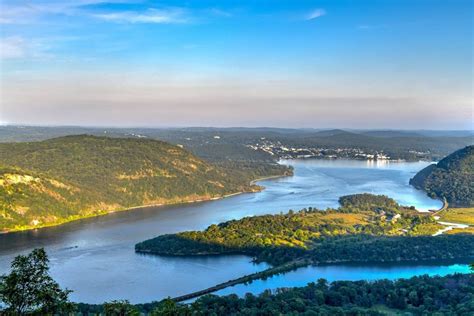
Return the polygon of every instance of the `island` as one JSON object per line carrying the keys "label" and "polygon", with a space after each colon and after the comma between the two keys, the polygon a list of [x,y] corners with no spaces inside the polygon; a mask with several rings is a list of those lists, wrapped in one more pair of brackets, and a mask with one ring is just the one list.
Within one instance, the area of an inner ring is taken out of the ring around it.
{"label": "island", "polygon": [[194,293],[176,298],[176,302],[207,294],[225,287],[266,277],[310,264],[378,262],[411,262],[453,259],[474,259],[474,235],[468,231],[455,234],[432,236],[443,227],[431,213],[420,213],[412,207],[404,207],[389,197],[369,194],[357,194],[340,197],[341,206],[337,209],[320,210],[311,208],[303,209],[297,212],[291,210],[285,214],[254,216],[210,226],[205,231],[192,231],[163,235],[137,244],[134,249],[139,253],[172,256],[192,256],[234,254],[243,254],[253,257],[255,261],[262,261],[272,264],[271,268]]}

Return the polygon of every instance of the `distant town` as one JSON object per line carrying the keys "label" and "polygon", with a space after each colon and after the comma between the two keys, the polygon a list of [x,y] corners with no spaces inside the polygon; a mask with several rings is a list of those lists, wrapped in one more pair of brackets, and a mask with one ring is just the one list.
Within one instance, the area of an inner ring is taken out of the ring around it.
{"label": "distant town", "polygon": [[[403,159],[393,159],[382,151],[365,151],[359,148],[353,148],[349,147],[341,148],[306,147],[292,147],[283,145],[280,141],[270,141],[265,138],[261,138],[259,142],[246,146],[256,151],[260,150],[268,153],[273,156],[283,159],[308,158],[333,159],[346,159],[369,160],[385,160],[400,161]],[[430,152],[409,151],[421,158],[429,156]]]}

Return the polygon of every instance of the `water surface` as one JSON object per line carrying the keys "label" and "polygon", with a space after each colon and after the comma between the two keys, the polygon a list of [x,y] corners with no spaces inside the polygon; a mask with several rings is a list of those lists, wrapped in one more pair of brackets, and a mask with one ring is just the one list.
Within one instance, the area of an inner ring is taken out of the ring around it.
{"label": "water surface", "polygon": [[161,299],[165,297],[181,295],[208,287],[246,274],[265,269],[267,264],[254,265],[246,256],[234,256],[191,258],[179,258],[139,255],[134,253],[134,244],[161,234],[206,228],[211,224],[252,215],[285,212],[290,209],[296,210],[310,206],[322,209],[338,206],[338,198],[342,195],[366,192],[391,196],[403,205],[413,205],[421,210],[436,209],[442,206],[440,202],[432,199],[408,185],[409,178],[428,164],[423,162],[409,163],[396,163],[341,160],[290,160],[281,163],[294,165],[295,176],[258,182],[267,188],[263,192],[243,194],[215,201],[165,207],[155,207],[139,209],[78,221],[61,226],[0,236],[0,273],[8,272],[11,259],[17,254],[28,252],[37,247],[45,247],[51,259],[51,273],[63,286],[74,290],[71,298],[76,301],[99,303],[113,299],[128,299],[135,303]]}
{"label": "water surface", "polygon": [[258,280],[254,281],[250,284],[241,284],[215,292],[216,295],[223,295],[236,294],[242,297],[247,293],[259,294],[267,289],[274,290],[279,288],[292,287],[300,287],[305,286],[311,282],[315,282],[322,277],[330,282],[342,280],[348,281],[388,279],[392,280],[403,278],[408,278],[419,275],[442,276],[455,273],[469,273],[470,269],[468,264],[457,264],[442,262],[435,265],[424,263],[400,264],[395,265],[391,264],[374,264],[370,265],[366,264],[362,265],[350,264],[311,266],[302,268],[283,274],[273,276],[265,280]]}

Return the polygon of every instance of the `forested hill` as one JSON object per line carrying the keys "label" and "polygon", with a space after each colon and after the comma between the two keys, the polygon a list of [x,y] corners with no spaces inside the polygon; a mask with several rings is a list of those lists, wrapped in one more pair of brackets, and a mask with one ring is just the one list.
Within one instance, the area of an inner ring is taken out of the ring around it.
{"label": "forested hill", "polygon": [[218,197],[232,193],[258,189],[248,184],[254,175],[244,175],[222,169],[203,161],[184,149],[161,141],[131,138],[112,138],[81,135],[62,137],[39,142],[15,143],[0,143],[0,231],[16,230],[51,225],[140,205],[174,203]]}
{"label": "forested hill", "polygon": [[440,161],[435,165],[431,165],[422,170],[418,173],[410,180],[410,184],[427,192],[432,197],[445,198],[451,206],[466,207],[470,207],[474,206],[474,146],[468,146],[449,155]]}

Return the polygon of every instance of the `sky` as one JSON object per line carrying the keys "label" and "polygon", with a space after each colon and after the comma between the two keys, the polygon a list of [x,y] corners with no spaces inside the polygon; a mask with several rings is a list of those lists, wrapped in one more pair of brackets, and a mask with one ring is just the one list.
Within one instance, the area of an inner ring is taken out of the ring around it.
{"label": "sky", "polygon": [[338,128],[442,129],[473,129],[473,0],[357,0],[307,1],[303,0],[229,1],[63,0],[0,0],[0,124],[164,127],[169,126],[254,126]]}

